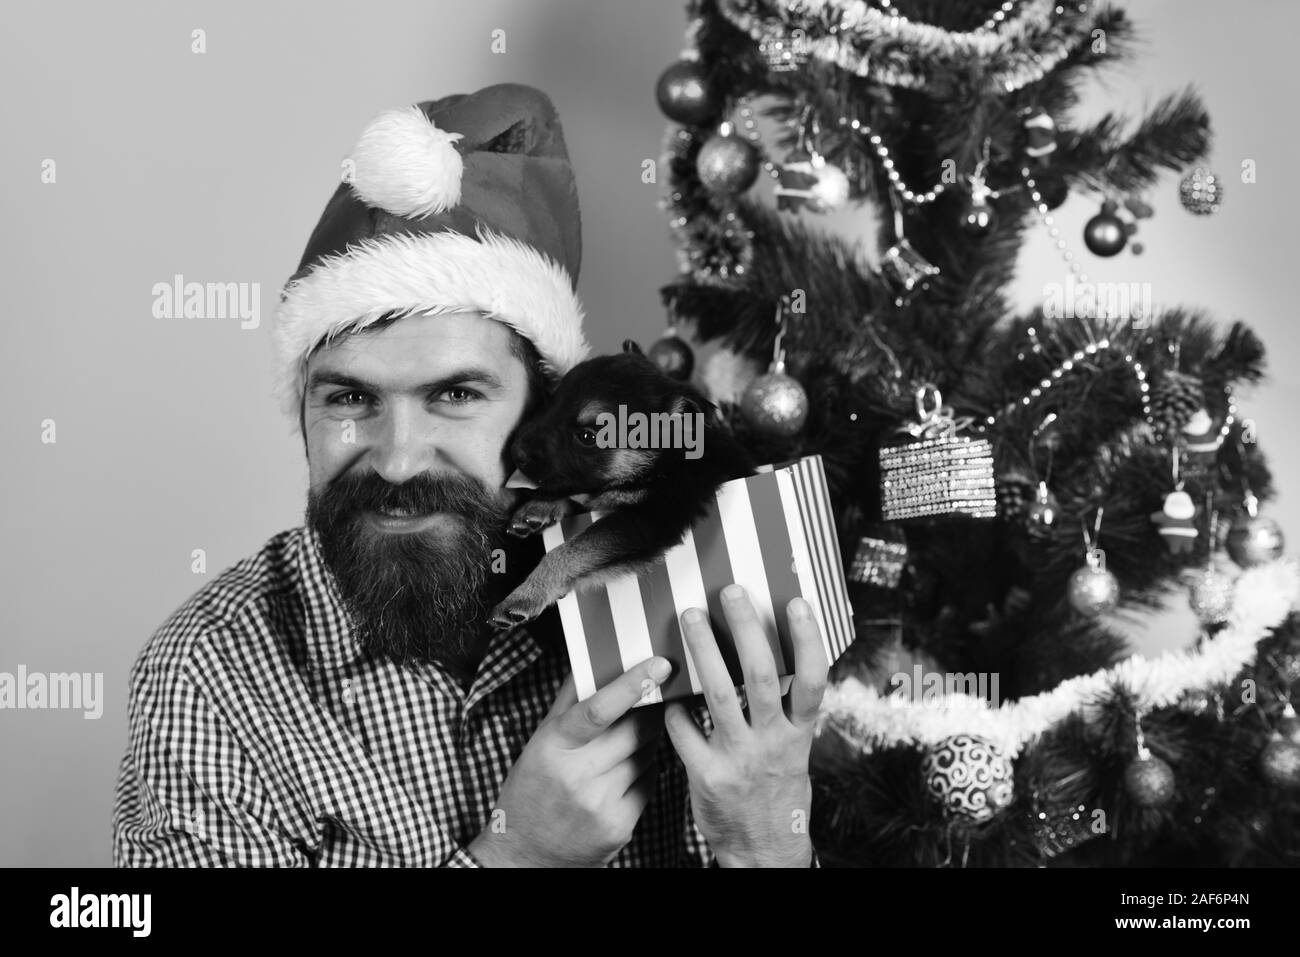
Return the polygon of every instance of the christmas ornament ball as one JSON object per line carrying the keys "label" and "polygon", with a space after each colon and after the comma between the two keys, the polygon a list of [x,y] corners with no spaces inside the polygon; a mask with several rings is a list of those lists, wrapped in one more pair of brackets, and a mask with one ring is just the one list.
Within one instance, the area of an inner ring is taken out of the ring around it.
{"label": "christmas ornament ball", "polygon": [[701,183],[712,193],[730,195],[742,193],[755,183],[760,169],[760,158],[758,152],[747,140],[735,135],[719,133],[711,137],[701,148],[697,157],[697,170]]}
{"label": "christmas ornament ball", "polygon": [[1190,212],[1200,215],[1212,214],[1218,211],[1223,198],[1223,188],[1222,179],[1203,167],[1197,167],[1180,181],[1179,190],[1179,198],[1182,205]]}
{"label": "christmas ornament ball", "polygon": [[663,372],[674,379],[685,381],[690,379],[694,366],[694,354],[689,345],[675,334],[669,333],[652,344],[647,355]]}
{"label": "christmas ornament ball", "polygon": [[1175,780],[1173,771],[1166,762],[1148,753],[1135,759],[1126,770],[1124,779],[1126,791],[1135,803],[1145,808],[1155,808],[1167,803],[1175,794]]}
{"label": "christmas ornament ball", "polygon": [[799,382],[779,369],[774,369],[752,380],[741,397],[741,412],[747,422],[757,430],[773,437],[790,438],[797,434],[804,424],[809,408],[807,394]]}
{"label": "christmas ornament ball", "polygon": [[1061,177],[1053,176],[1036,180],[1036,185],[1042,201],[1049,210],[1054,210],[1062,206],[1069,196],[1069,186],[1066,180]]}
{"label": "christmas ornament ball", "polygon": [[949,737],[928,749],[922,759],[921,771],[927,792],[942,806],[948,815],[970,824],[987,823],[1014,800],[1014,769],[1012,763],[997,746],[978,736],[961,733]]}
{"label": "christmas ornament ball", "polygon": [[670,66],[660,75],[656,87],[656,97],[661,110],[669,119],[682,124],[703,124],[715,116],[719,106],[718,98],[713,94],[705,72],[697,61],[683,60]]}
{"label": "christmas ornament ball", "polygon": [[1084,231],[1084,242],[1088,249],[1097,256],[1108,257],[1118,254],[1125,246],[1128,238],[1122,220],[1112,213],[1102,212],[1087,221]]}
{"label": "christmas ornament ball", "polygon": [[1243,567],[1254,567],[1277,559],[1282,555],[1285,545],[1282,530],[1272,519],[1257,515],[1244,515],[1233,521],[1227,536],[1227,550],[1234,562]]}
{"label": "christmas ornament ball", "polygon": [[1088,565],[1076,571],[1069,580],[1067,588],[1067,600],[1076,611],[1088,617],[1095,617],[1111,611],[1118,605],[1119,595],[1119,585],[1117,579],[1106,569]]}
{"label": "christmas ornament ball", "polygon": [[1233,602],[1234,582],[1230,577],[1212,567],[1196,572],[1189,589],[1189,603],[1191,608],[1201,622],[1206,625],[1218,624],[1227,620],[1232,609]]}
{"label": "christmas ornament ball", "polygon": [[997,223],[997,217],[992,205],[986,202],[972,202],[967,203],[963,210],[959,225],[966,234],[975,238],[982,238],[992,232]]}
{"label": "christmas ornament ball", "polygon": [[1288,789],[1300,787],[1300,745],[1284,737],[1276,732],[1261,753],[1258,766],[1261,774],[1267,782],[1275,786]]}

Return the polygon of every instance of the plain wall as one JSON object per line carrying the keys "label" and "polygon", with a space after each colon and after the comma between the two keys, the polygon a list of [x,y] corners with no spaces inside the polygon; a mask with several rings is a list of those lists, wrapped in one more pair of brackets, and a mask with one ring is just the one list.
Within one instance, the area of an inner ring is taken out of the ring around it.
{"label": "plain wall", "polygon": [[[654,80],[683,47],[684,3],[551,0],[545,2],[191,3],[154,1],[119,5],[55,2],[10,7],[0,45],[3,253],[10,314],[3,326],[3,505],[0,509],[0,671],[103,672],[105,702],[101,720],[58,711],[0,711],[0,864],[103,865],[111,862],[110,818],[116,770],[126,742],[126,678],[133,658],[152,631],[200,585],[283,529],[301,523],[306,475],[300,440],[273,404],[268,333],[279,287],[292,272],[360,129],[380,109],[510,80],[541,86],[558,104],[583,204],[585,249],[581,286],[595,348],[612,351],[626,335],[651,342],[664,326],[656,289],[675,274],[674,250],[655,186],[641,183],[642,160],[658,157],[664,122],[654,102]],[[1300,17],[1282,1],[1241,4],[1163,0],[1130,7],[1149,40],[1137,66],[1098,89],[1092,105],[1137,107],[1190,81],[1198,83],[1217,121],[1212,165],[1229,178],[1225,208],[1215,217],[1193,218],[1179,208],[1172,175],[1154,195],[1158,215],[1141,226],[1146,255],[1088,263],[1094,279],[1152,282],[1158,302],[1201,304],[1222,321],[1247,318],[1271,349],[1273,378],[1243,402],[1275,467],[1282,498],[1270,510],[1294,536],[1300,530],[1294,414],[1300,382],[1291,290],[1296,213],[1290,48]],[[243,330],[236,319],[155,319],[152,286],[178,274],[188,281],[261,283],[260,328]],[[1034,232],[1023,250],[1016,299],[1029,308],[1063,269],[1044,233]],[[1074,244],[1095,203],[1074,197],[1058,214]],[[1146,648],[1187,644],[1194,632],[1183,624],[1146,629]],[[1258,163],[1258,184],[1244,187],[1232,178],[1246,156]],[[191,30],[206,30],[207,53],[191,53]],[[45,159],[57,161],[57,183],[40,182]],[[489,52],[495,29],[505,30],[506,54]],[[206,574],[191,571],[194,549],[206,551]],[[55,420],[57,443],[40,441],[46,419]]]}

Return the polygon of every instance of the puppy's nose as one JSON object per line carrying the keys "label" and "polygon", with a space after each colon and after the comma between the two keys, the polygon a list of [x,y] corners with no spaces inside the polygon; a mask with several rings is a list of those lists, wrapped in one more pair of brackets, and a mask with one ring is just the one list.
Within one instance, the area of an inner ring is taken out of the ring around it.
{"label": "puppy's nose", "polygon": [[512,444],[511,455],[517,469],[518,469],[531,477],[530,466],[533,462],[532,458],[526,445],[521,440],[517,440]]}

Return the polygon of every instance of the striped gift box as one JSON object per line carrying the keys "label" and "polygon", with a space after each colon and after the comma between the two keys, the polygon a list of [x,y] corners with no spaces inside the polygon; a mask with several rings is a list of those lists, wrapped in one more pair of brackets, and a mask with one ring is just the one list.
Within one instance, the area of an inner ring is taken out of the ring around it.
{"label": "striped gift box", "polygon": [[[821,629],[828,660],[833,662],[853,639],[852,617],[821,457],[812,456],[722,484],[706,515],[646,575],[629,575],[559,599],[558,608],[580,700],[584,699],[628,669],[657,653],[673,662],[674,674],[667,684],[646,694],[640,705],[701,693],[696,672],[680,631],[680,614],[692,606],[707,610],[723,657],[738,688],[743,676],[720,603],[720,590],[735,581],[745,588],[764,626],[782,677],[783,694],[792,679],[794,658],[784,610],[787,601],[799,595],[810,602]],[[543,541],[548,552],[573,537],[605,513],[597,511],[570,517],[544,530]]]}

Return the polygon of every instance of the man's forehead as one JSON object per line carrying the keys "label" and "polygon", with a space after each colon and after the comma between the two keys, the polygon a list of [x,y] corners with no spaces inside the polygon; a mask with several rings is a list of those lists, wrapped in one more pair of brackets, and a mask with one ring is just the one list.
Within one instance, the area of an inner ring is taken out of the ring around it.
{"label": "man's forehead", "polygon": [[377,328],[367,328],[341,336],[317,350],[310,362],[310,370],[350,368],[360,366],[397,370],[419,368],[425,375],[433,368],[473,363],[503,369],[515,361],[511,347],[512,330],[502,323],[476,312],[434,315],[428,313],[403,317]]}

